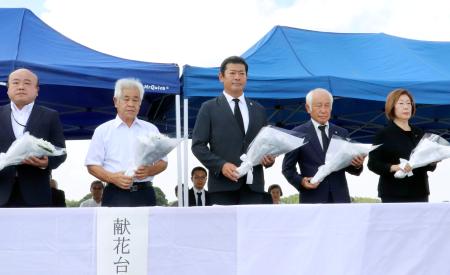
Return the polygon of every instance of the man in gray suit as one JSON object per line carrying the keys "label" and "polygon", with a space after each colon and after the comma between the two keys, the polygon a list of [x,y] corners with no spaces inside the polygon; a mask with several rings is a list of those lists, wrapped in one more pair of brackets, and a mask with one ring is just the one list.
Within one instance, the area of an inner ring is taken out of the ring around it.
{"label": "man in gray suit", "polygon": [[[350,197],[345,174],[346,171],[357,176],[362,172],[364,159],[364,156],[358,156],[353,159],[350,166],[339,171],[333,172],[318,184],[314,184],[310,183],[311,178],[316,174],[318,167],[324,164],[330,138],[334,135],[345,137],[348,135],[347,130],[329,122],[331,114],[333,99],[331,93],[320,87],[309,92],[306,97],[306,108],[312,119],[292,130],[305,134],[309,137],[309,143],[290,152],[285,155],[283,162],[282,170],[283,174],[290,184],[294,186],[300,193],[300,203],[345,203],[350,202]],[[296,168],[297,164],[300,169],[300,174]]]}
{"label": "man in gray suit", "polygon": [[253,166],[253,172],[239,179],[236,170],[241,162],[240,157],[246,150],[261,128],[267,124],[267,120],[264,108],[258,103],[244,96],[244,90],[247,80],[248,65],[242,57],[232,56],[223,61],[220,68],[219,79],[223,84],[224,88],[222,95],[203,103],[198,113],[192,136],[192,152],[209,171],[208,187],[211,203],[223,205],[250,204],[258,204],[264,202],[264,183],[263,166],[268,167],[272,166],[275,160],[273,156],[265,156],[261,161],[261,165]]}

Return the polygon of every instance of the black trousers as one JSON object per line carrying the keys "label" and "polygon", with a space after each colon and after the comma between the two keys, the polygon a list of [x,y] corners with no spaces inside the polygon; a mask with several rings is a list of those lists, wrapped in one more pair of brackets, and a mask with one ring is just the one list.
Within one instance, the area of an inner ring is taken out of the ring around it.
{"label": "black trousers", "polygon": [[416,197],[403,197],[389,196],[385,196],[381,197],[382,203],[399,203],[418,202],[428,202],[429,200],[428,195],[424,196]]}
{"label": "black trousers", "polygon": [[211,204],[224,205],[236,205],[259,204],[264,204],[268,203],[265,193],[256,192],[250,189],[248,185],[244,182],[241,186],[241,188],[235,191],[211,192],[209,192],[209,196]]}
{"label": "black trousers", "polygon": [[1,207],[10,208],[33,207],[49,207],[52,205],[50,204],[31,205],[24,201],[24,199],[21,191],[20,186],[16,178],[16,181],[14,182],[10,197],[7,203]]}
{"label": "black trousers", "polygon": [[102,200],[102,206],[109,207],[127,207],[150,206],[156,206],[156,199],[155,192],[150,181],[143,183],[136,183],[132,185],[139,186],[139,190],[133,191],[122,189],[113,184],[108,183],[104,190]]}

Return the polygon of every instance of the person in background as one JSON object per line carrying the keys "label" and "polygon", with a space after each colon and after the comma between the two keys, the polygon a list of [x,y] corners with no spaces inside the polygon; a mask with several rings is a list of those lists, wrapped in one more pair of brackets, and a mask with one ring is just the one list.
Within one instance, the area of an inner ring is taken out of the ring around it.
{"label": "person in background", "polygon": [[[65,140],[63,132],[63,128],[57,111],[41,106],[35,103],[39,90],[39,83],[38,76],[28,69],[22,68],[14,71],[8,76],[7,93],[11,103],[0,107],[0,128],[2,132],[0,135],[0,152],[6,152],[14,141],[23,136],[24,132],[29,132],[34,137],[43,139],[58,147],[65,148]],[[51,171],[61,165],[65,160],[67,156],[65,154],[61,156],[49,157],[30,157],[20,164],[6,167],[0,171],[0,207],[47,207],[52,205],[52,195],[50,185]]]}
{"label": "person in background", "polygon": [[[404,89],[395,89],[389,93],[386,100],[385,107],[385,114],[388,120],[388,124],[376,134],[373,144],[382,146],[369,153],[368,167],[370,170],[379,175],[378,194],[383,203],[406,202],[428,202],[429,190],[428,176],[427,172],[432,171],[436,168],[435,164],[430,165],[412,170],[410,166],[400,167],[400,158],[409,159],[411,152],[416,146],[424,135],[423,130],[411,124],[410,119],[415,114],[416,108],[412,94],[408,91]],[[394,177],[395,171],[402,170],[407,173],[412,171],[414,175],[399,179]]]}
{"label": "person in background", "polygon": [[268,192],[271,196],[273,205],[274,204],[281,204],[281,196],[283,196],[282,190],[280,186],[277,184],[273,184],[268,187]]}
{"label": "person in background", "polygon": [[96,180],[91,183],[90,190],[91,195],[92,193],[92,197],[84,201],[80,204],[80,207],[100,207],[101,205],[104,186],[103,182],[98,180]]}
{"label": "person in background", "polygon": [[129,168],[131,162],[134,158],[134,153],[133,146],[137,141],[138,136],[145,135],[151,132],[159,133],[158,129],[155,125],[137,118],[140,109],[144,94],[144,88],[141,82],[136,79],[125,78],[119,79],[116,83],[113,101],[117,110],[117,114],[116,118],[102,124],[95,129],[88,151],[85,162],[88,172],[100,180],[107,183],[103,193],[102,206],[117,207],[156,206],[156,198],[154,189],[152,183],[153,178],[167,168],[167,157],[150,164],[142,165],[137,168],[133,177],[125,175],[125,171]]}
{"label": "person in background", "polygon": [[189,189],[189,206],[210,206],[209,193],[204,188],[207,178],[207,172],[205,168],[199,166],[192,169],[191,174],[191,180],[193,183],[193,187]]}
{"label": "person in background", "polygon": [[259,204],[264,203],[264,180],[263,167],[271,167],[276,159],[272,156],[264,156],[259,165],[253,167],[253,171],[240,178],[236,171],[241,162],[240,156],[246,152],[248,147],[263,126],[267,124],[266,110],[257,102],[245,97],[244,90],[247,80],[248,66],[244,58],[233,56],[224,60],[220,66],[219,79],[223,84],[223,91],[221,95],[203,103],[198,113],[192,136],[192,152],[197,158],[209,171],[208,188],[211,204],[226,205],[249,204]]}
{"label": "person in background", "polygon": [[52,206],[55,207],[66,207],[65,194],[63,190],[59,190],[57,181],[55,179],[51,179],[50,182],[51,191],[52,195]]}
{"label": "person in background", "polygon": [[[322,88],[317,88],[312,90],[307,94],[305,107],[311,117],[311,120],[293,129],[302,134],[306,134],[309,139],[307,144],[296,149],[286,154],[283,161],[282,172],[288,182],[298,190],[300,194],[300,203],[351,203],[345,172],[355,175],[360,175],[363,169],[363,164],[365,157],[361,156],[354,157],[350,166],[332,173],[326,177],[323,181],[318,184],[313,184],[309,181],[316,173],[319,167],[325,163],[325,158],[329,143],[333,134],[341,137],[347,137],[348,133],[345,129],[333,124],[329,122],[333,104],[333,97],[330,92]],[[300,169],[300,174],[297,170],[297,164]]]}

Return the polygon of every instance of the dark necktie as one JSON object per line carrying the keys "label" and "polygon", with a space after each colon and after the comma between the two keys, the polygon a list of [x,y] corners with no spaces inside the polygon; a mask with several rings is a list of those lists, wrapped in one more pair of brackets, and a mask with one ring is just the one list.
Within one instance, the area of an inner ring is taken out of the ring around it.
{"label": "dark necktie", "polygon": [[243,120],[242,114],[239,107],[239,100],[238,98],[234,98],[233,101],[235,102],[234,111],[234,115],[237,122],[243,134],[244,133],[245,135],[245,132]]}
{"label": "dark necktie", "polygon": [[197,192],[197,206],[203,206],[202,199],[202,192]]}
{"label": "dark necktie", "polygon": [[321,132],[322,141],[323,147],[323,151],[326,152],[329,144],[330,139],[329,141],[329,139],[325,132],[326,126],[327,125],[322,125],[318,126],[318,127]]}

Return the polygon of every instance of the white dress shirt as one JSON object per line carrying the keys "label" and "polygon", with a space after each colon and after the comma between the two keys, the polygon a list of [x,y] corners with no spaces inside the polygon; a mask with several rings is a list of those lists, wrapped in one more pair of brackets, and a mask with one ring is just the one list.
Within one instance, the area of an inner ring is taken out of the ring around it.
{"label": "white dress shirt", "polygon": [[[239,101],[239,105],[238,103],[242,116],[244,125],[245,132],[247,132],[249,123],[249,113],[245,98],[243,93],[239,98],[238,96]],[[235,98],[225,92],[224,90],[223,93],[225,96],[233,114],[234,114],[234,110],[235,102],[232,100]]]}
{"label": "white dress shirt", "polygon": [[[85,165],[96,165],[101,166],[107,171],[113,173],[120,172],[124,172],[129,168],[133,168],[134,162],[135,149],[134,146],[138,136],[146,135],[150,132],[160,133],[157,127],[150,123],[136,118],[130,127],[121,120],[119,116],[116,116],[116,118],[102,124],[96,128],[91,141],[85,161]],[[144,179],[134,181],[152,181],[154,177],[151,176]],[[167,156],[162,160],[167,161]]]}
{"label": "white dress shirt", "polygon": [[89,198],[91,199],[88,199],[84,201],[80,204],[80,207],[99,207],[101,206],[101,202],[99,203],[97,203],[93,198]]}
{"label": "white dress shirt", "polygon": [[[320,129],[317,127],[323,125],[321,124],[320,124],[313,119],[311,119],[312,122],[314,126],[314,128],[323,150],[323,146],[322,135]],[[330,138],[329,135],[329,126],[328,121],[325,125],[325,132],[327,137]]]}
{"label": "white dress shirt", "polygon": [[200,192],[202,193],[201,197],[202,201],[202,206],[205,206],[206,205],[205,198],[205,194],[204,189],[200,190],[197,189],[193,186],[194,195],[196,203],[197,206],[198,204],[198,197],[197,193]]}
{"label": "white dress shirt", "polygon": [[34,102],[30,103],[26,105],[20,110],[18,108],[11,100],[11,121],[14,134],[16,138],[16,139],[22,137],[24,133],[25,127],[29,118],[34,105]]}

